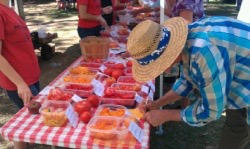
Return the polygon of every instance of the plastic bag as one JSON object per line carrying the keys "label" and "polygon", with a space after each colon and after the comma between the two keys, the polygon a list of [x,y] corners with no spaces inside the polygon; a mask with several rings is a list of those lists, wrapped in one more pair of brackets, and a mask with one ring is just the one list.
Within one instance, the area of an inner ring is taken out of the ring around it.
{"label": "plastic bag", "polygon": [[47,35],[46,30],[46,26],[42,25],[40,27],[39,25],[38,32],[38,37],[41,38],[45,38]]}

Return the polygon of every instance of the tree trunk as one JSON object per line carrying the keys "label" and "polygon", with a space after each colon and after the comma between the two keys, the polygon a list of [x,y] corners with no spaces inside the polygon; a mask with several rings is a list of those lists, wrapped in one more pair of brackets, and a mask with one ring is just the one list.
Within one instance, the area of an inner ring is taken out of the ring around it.
{"label": "tree trunk", "polygon": [[23,4],[23,0],[14,0],[15,8],[16,11],[19,15],[21,17],[24,19],[25,19],[25,16]]}

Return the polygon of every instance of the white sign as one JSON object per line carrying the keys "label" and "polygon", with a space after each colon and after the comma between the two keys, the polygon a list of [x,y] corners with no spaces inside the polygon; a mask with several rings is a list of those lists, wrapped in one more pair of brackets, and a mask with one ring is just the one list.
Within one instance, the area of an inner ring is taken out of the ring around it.
{"label": "white sign", "polygon": [[74,111],[74,109],[72,105],[70,104],[66,110],[66,115],[71,125],[72,125],[75,129],[77,125],[79,120],[78,116]]}
{"label": "white sign", "polygon": [[151,89],[153,90],[154,93],[155,91],[155,85],[152,80],[150,81],[147,82],[147,83],[150,87],[151,85]]}
{"label": "white sign", "polygon": [[76,102],[82,101],[83,99],[77,95],[75,94],[74,94],[71,99]]}
{"label": "white sign", "polygon": [[142,97],[136,93],[135,98],[135,100],[139,103],[141,103],[143,99],[143,97]]}
{"label": "white sign", "polygon": [[97,75],[106,76],[107,77],[111,77],[103,73],[99,72],[97,72]]}
{"label": "white sign", "polygon": [[147,95],[148,93],[149,87],[144,85],[142,85],[141,90],[142,91],[146,93]]}
{"label": "white sign", "polygon": [[149,96],[149,99],[152,100],[153,100],[154,94],[155,93],[151,91],[148,96]]}
{"label": "white sign", "polygon": [[133,121],[131,121],[129,126],[129,130],[137,140],[141,143],[142,143],[143,138],[144,134],[143,130]]}
{"label": "white sign", "polygon": [[95,79],[93,79],[93,81],[91,83],[93,86],[94,87],[93,90],[94,93],[99,96],[102,96],[104,92],[104,84],[103,84],[99,81]]}
{"label": "white sign", "polygon": [[104,72],[105,69],[107,69],[107,67],[103,65],[102,64],[99,68],[100,71],[101,69],[101,72]]}
{"label": "white sign", "polygon": [[47,86],[38,94],[44,95],[48,95],[50,90],[55,88],[51,86]]}

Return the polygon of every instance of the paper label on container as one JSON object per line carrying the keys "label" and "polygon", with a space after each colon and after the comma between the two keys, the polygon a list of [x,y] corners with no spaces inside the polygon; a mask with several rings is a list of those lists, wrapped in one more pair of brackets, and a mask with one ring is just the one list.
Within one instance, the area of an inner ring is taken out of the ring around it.
{"label": "paper label on container", "polygon": [[141,90],[142,91],[146,93],[147,95],[148,93],[149,87],[144,85],[142,85]]}
{"label": "paper label on container", "polygon": [[107,69],[107,67],[103,65],[102,64],[99,68],[100,71],[103,72],[104,72],[105,69]]}
{"label": "paper label on container", "polygon": [[141,103],[143,99],[143,97],[142,97],[136,93],[135,98],[135,100],[139,103]]}
{"label": "paper label on container", "polygon": [[154,96],[154,92],[151,91],[148,96],[149,96],[149,100],[153,100]]}
{"label": "paper label on container", "polygon": [[132,120],[129,126],[129,130],[137,140],[141,143],[142,143],[143,138],[144,134],[143,130],[134,122]]}
{"label": "paper label on container", "polygon": [[99,72],[97,72],[97,75],[105,76],[106,77],[111,77],[103,73]]}
{"label": "paper label on container", "polygon": [[147,83],[150,87],[151,85],[151,89],[153,90],[154,93],[155,91],[155,85],[152,80],[150,81],[147,82]]}
{"label": "paper label on container", "polygon": [[117,64],[122,63],[125,67],[126,65],[126,60],[122,58],[121,59],[120,57],[116,59],[115,63]]}
{"label": "paper label on container", "polygon": [[82,101],[83,99],[79,96],[75,94],[74,94],[71,99],[75,101],[76,102]]}
{"label": "paper label on container", "polygon": [[51,86],[47,86],[38,94],[44,95],[48,95],[50,90],[55,88]]}
{"label": "paper label on container", "polygon": [[74,111],[74,109],[72,105],[70,104],[66,110],[66,115],[72,127],[73,126],[75,129],[77,125],[79,120],[78,116]]}
{"label": "paper label on container", "polygon": [[99,96],[102,96],[104,91],[104,84],[99,81],[95,79],[93,79],[91,83],[93,86],[94,87],[93,90],[94,93]]}

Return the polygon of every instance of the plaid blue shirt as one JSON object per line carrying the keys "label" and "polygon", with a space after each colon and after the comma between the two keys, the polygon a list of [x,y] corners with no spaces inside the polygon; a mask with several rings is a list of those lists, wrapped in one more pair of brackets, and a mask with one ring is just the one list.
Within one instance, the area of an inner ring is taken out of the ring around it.
{"label": "plaid blue shirt", "polygon": [[250,126],[250,25],[234,19],[226,17],[212,17],[199,20],[189,25],[189,35],[188,33],[186,48],[182,53],[183,59],[183,68],[180,79],[177,80],[173,87],[173,90],[182,96],[188,96],[196,87],[199,91],[200,97],[193,104],[181,111],[181,118],[188,124],[194,126],[203,126],[209,122],[220,118],[224,108],[233,109],[248,108],[248,123]]}

